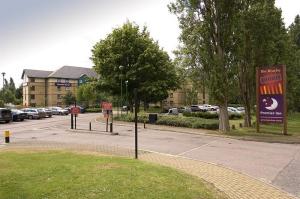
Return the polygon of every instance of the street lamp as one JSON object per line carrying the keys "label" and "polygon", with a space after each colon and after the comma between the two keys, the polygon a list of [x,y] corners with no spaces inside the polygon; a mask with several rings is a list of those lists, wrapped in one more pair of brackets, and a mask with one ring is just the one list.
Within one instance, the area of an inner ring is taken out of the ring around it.
{"label": "street lamp", "polygon": [[122,90],[123,92],[122,86],[123,88],[122,83],[122,69],[125,67],[121,65],[119,67],[121,73],[120,78],[121,93],[121,99],[120,103],[121,111],[121,116],[122,114],[122,110],[123,102],[123,98],[122,94],[123,96]]}
{"label": "street lamp", "polygon": [[4,89],[5,79],[5,74],[7,73],[3,72],[1,73],[3,77],[3,87]]}
{"label": "street lamp", "polygon": [[126,87],[126,109],[128,115],[128,80],[125,81]]}

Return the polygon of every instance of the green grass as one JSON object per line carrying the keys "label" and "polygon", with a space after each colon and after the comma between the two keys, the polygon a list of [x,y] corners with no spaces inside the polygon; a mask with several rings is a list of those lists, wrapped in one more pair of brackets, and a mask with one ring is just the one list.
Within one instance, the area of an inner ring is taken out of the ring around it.
{"label": "green grass", "polygon": [[124,199],[158,199],[156,198],[171,199],[193,198],[201,199],[226,198],[209,185],[203,182],[199,179],[166,167],[162,167],[130,159],[123,158],[76,154],[69,152],[57,151],[45,152],[3,151],[0,154],[0,199],[16,199],[55,198],[59,199],[72,198],[81,199],[79,198]]}
{"label": "green grass", "polygon": [[[234,136],[242,138],[249,140],[260,141],[274,142],[291,143],[300,143],[300,113],[292,113],[294,114],[289,114],[288,119],[288,126],[287,124],[288,130],[287,129],[288,135],[284,136],[282,132],[282,125],[276,124],[260,125],[260,133],[256,133],[256,129],[255,127],[249,128],[239,128],[239,123],[243,123],[243,120],[234,120],[230,121],[231,126],[233,124],[235,125],[237,129],[236,130],[232,130],[228,135]],[[252,118],[252,120],[255,119],[256,118]]]}

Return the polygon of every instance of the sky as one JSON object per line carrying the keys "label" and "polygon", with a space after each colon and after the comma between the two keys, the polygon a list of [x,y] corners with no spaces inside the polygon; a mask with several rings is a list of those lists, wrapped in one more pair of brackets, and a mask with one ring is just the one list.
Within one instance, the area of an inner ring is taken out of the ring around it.
{"label": "sky", "polygon": [[[141,26],[147,26],[151,36],[154,40],[158,41],[159,45],[173,57],[172,51],[178,46],[178,39],[180,32],[176,16],[169,12],[167,6],[172,0],[96,0],[0,0],[0,73],[5,72],[6,78],[13,77],[17,85],[22,83],[21,76],[23,69],[55,70],[64,65],[90,67],[94,64],[90,60],[92,47],[100,40],[105,38],[113,29],[119,27],[128,20],[132,21]],[[295,16],[300,13],[300,0],[276,0],[276,6],[282,8],[282,15],[286,26],[290,25],[293,21]]]}

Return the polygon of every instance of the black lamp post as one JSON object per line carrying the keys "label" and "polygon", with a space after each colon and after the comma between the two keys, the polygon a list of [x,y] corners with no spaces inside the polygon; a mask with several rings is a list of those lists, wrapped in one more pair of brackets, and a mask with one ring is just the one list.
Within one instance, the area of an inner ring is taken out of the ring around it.
{"label": "black lamp post", "polygon": [[123,100],[123,90],[122,86],[123,88],[122,81],[122,69],[125,67],[121,65],[119,67],[121,73],[120,78],[121,93],[121,98],[120,102],[121,114],[122,114]]}
{"label": "black lamp post", "polygon": [[126,89],[126,111],[128,115],[128,80],[125,81]]}

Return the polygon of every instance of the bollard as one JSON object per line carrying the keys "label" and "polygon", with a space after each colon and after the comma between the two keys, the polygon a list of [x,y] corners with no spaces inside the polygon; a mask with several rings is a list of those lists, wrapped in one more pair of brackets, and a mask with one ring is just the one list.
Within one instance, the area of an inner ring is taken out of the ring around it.
{"label": "bollard", "polygon": [[232,129],[235,130],[236,129],[234,124],[233,126],[232,124]]}
{"label": "bollard", "polygon": [[239,123],[239,127],[242,128],[243,128],[243,124],[241,123]]}
{"label": "bollard", "polygon": [[92,129],[91,122],[89,122],[89,131],[93,130]]}
{"label": "bollard", "polygon": [[144,120],[144,129],[146,129],[146,122]]}
{"label": "bollard", "polygon": [[5,143],[9,143],[10,141],[10,131],[5,131],[4,134],[5,139]]}
{"label": "bollard", "polygon": [[110,131],[112,134],[113,130],[113,123],[110,123]]}

